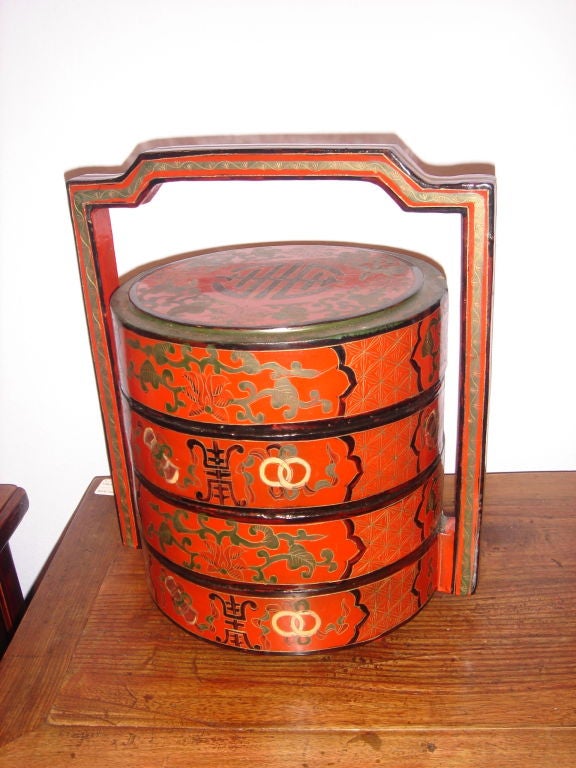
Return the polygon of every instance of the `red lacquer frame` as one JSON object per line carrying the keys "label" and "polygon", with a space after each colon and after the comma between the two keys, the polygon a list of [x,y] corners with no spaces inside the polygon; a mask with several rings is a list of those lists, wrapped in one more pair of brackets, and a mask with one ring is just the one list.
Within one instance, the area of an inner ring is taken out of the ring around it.
{"label": "red lacquer frame", "polygon": [[351,179],[374,182],[388,192],[403,210],[457,213],[462,217],[462,273],[460,302],[461,340],[455,515],[447,516],[442,548],[443,565],[440,589],[466,595],[475,590],[485,462],[493,259],[495,198],[495,178],[492,166],[435,167],[423,164],[396,136],[380,135],[311,136],[227,137],[165,141],[139,146],[121,168],[75,171],[66,175],[68,194],[98,388],[122,538],[127,545],[138,546],[138,535],[120,407],[114,345],[109,310],[110,296],[119,284],[109,208],[138,206],[150,198],[159,184],[179,180]]}

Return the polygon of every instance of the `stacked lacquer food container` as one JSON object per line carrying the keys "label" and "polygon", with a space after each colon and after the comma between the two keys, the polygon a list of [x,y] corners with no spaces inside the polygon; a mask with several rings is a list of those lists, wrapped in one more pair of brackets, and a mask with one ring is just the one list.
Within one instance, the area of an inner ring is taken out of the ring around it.
{"label": "stacked lacquer food container", "polygon": [[209,641],[257,652],[300,653],[326,650],[372,640],[414,616],[433,594],[437,583],[437,533],[442,501],[442,396],[446,319],[446,285],[443,271],[427,259],[379,246],[326,242],[281,242],[214,249],[171,260],[138,274],[116,291],[111,302],[115,329],[122,404],[141,533],[153,598],[167,615],[186,630]]}

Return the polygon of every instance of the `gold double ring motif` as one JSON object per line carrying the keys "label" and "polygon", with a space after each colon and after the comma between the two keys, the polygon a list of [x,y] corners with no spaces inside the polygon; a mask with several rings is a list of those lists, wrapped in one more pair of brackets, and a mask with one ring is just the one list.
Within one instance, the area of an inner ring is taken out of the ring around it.
{"label": "gold double ring motif", "polygon": [[[270,457],[262,461],[259,471],[261,481],[271,487],[289,490],[296,489],[304,486],[309,480],[311,473],[311,468],[308,462],[301,458],[297,457],[290,457],[286,459],[282,459],[278,457]],[[304,475],[294,483],[292,465],[300,465],[304,470]],[[270,479],[267,474],[267,469],[271,466],[275,466],[276,470],[277,478]]]}
{"label": "gold double ring motif", "polygon": [[[277,634],[283,637],[298,637],[302,638],[314,636],[319,629],[321,624],[321,620],[319,615],[312,610],[294,611],[285,610],[279,611],[272,616],[272,627]],[[279,622],[283,619],[289,619],[288,629],[284,629],[279,626]],[[313,623],[310,628],[305,629],[306,624],[305,617],[312,617]]]}

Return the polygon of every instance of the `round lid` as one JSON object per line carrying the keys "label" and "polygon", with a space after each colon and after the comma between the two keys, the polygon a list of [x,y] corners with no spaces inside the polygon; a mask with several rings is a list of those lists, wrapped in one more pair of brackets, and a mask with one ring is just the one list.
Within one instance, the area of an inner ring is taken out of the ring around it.
{"label": "round lid", "polygon": [[423,272],[414,262],[388,250],[352,244],[304,243],[280,243],[264,245],[242,246],[202,253],[160,266],[145,273],[132,282],[129,291],[130,302],[140,311],[155,318],[186,326],[243,330],[282,329],[347,320],[393,307],[417,293],[423,284]]}

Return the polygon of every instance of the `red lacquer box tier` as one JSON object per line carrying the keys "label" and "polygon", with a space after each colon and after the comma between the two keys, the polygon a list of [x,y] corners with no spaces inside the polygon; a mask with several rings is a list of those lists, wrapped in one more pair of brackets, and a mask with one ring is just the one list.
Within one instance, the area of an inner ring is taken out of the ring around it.
{"label": "red lacquer box tier", "polygon": [[248,245],[198,252],[157,266],[125,282],[111,298],[125,427],[128,439],[134,488],[153,597],[164,613],[190,632],[210,641],[259,652],[300,653],[325,650],[374,639],[412,617],[436,590],[438,565],[437,536],[442,504],[443,390],[446,319],[446,285],[443,271],[427,259],[381,247],[341,243],[298,243]]}

